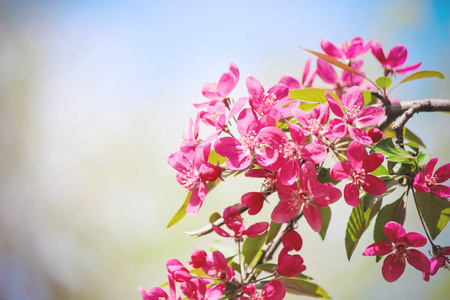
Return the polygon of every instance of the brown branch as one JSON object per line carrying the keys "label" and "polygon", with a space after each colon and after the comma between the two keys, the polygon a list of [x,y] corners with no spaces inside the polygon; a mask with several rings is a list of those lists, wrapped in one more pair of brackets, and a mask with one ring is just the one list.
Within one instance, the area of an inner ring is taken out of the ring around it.
{"label": "brown branch", "polygon": [[412,107],[405,111],[395,123],[392,127],[396,134],[396,144],[399,146],[403,148],[403,130],[406,123],[413,115],[419,111],[420,107],[419,103],[414,103]]}

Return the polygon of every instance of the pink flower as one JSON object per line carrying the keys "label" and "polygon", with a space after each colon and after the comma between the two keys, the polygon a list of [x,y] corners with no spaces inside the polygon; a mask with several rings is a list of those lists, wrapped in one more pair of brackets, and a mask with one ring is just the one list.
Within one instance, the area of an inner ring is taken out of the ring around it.
{"label": "pink flower", "polygon": [[364,129],[360,129],[356,127],[356,123],[362,126],[367,126],[374,125],[381,121],[385,115],[385,110],[381,107],[371,106],[363,108],[364,98],[363,94],[360,88],[356,87],[352,87],[343,95],[342,103],[345,109],[345,112],[334,98],[327,93],[326,96],[331,110],[339,119],[334,119],[329,122],[330,131],[334,134],[336,138],[341,138],[347,136],[349,132],[352,139],[356,140],[365,145],[372,145],[372,140]]}
{"label": "pink flower", "polygon": [[344,199],[350,206],[357,207],[359,204],[359,185],[368,193],[374,195],[383,195],[387,190],[386,183],[379,178],[369,173],[377,169],[382,163],[384,159],[383,155],[379,153],[375,153],[368,155],[366,153],[363,145],[356,141],[353,141],[348,145],[347,156],[349,163],[343,162],[338,162],[330,169],[330,175],[332,179],[337,180],[351,179],[352,181],[345,186],[344,191]]}
{"label": "pink flower", "polygon": [[247,78],[247,88],[250,95],[249,99],[249,103],[253,110],[260,116],[265,115],[270,115],[276,119],[274,120],[278,120],[289,115],[291,110],[287,107],[281,107],[289,100],[288,96],[289,92],[289,88],[285,85],[280,83],[272,87],[266,92],[260,82],[255,78],[251,76]]}
{"label": "pink flower", "polygon": [[263,116],[259,121],[257,116],[253,110],[249,108],[242,110],[238,117],[237,123],[237,127],[241,137],[239,140],[233,137],[223,137],[217,140],[214,146],[215,151],[222,156],[229,158],[226,162],[226,166],[230,169],[235,170],[241,170],[247,168],[252,163],[255,152],[255,148],[257,145],[256,137],[261,129],[270,126],[276,126],[276,121],[270,116]]}
{"label": "pink flower", "polygon": [[260,192],[248,192],[242,196],[240,200],[239,205],[249,208],[249,212],[248,210],[249,215],[255,215],[260,212],[266,199],[266,195],[264,193]]}
{"label": "pink flower", "polygon": [[424,172],[426,173],[420,172],[415,176],[413,186],[418,192],[425,193],[433,192],[437,196],[444,198],[450,197],[450,187],[436,183],[442,183],[446,181],[450,178],[450,163],[442,166],[438,168],[434,174],[433,173],[436,163],[437,165],[438,158],[433,158],[426,164]]}
{"label": "pink flower", "polygon": [[[257,292],[254,284],[249,284],[248,286],[244,285],[242,287],[242,292],[250,296],[250,299],[259,300],[283,300],[286,294],[286,289],[284,285],[281,281],[277,280],[272,280],[264,285],[261,294]],[[249,298],[241,297],[236,300],[244,300]]]}
{"label": "pink flower", "polygon": [[138,288],[141,293],[143,300],[169,300],[169,296],[167,294],[163,289],[159,287],[155,287],[151,288],[147,293],[144,288],[140,287],[138,287]]}
{"label": "pink flower", "polygon": [[423,272],[423,276],[424,280],[428,282],[429,281],[429,277],[435,275],[440,268],[443,268],[450,269],[450,247],[444,247],[436,246],[436,251],[434,255],[430,260],[430,271],[428,272]]}
{"label": "pink flower", "polygon": [[207,256],[206,252],[203,250],[196,249],[192,252],[191,257],[191,261],[190,259],[189,263],[192,267],[196,269],[201,268],[204,263],[205,263]]}
{"label": "pink flower", "polygon": [[[205,83],[203,86],[202,93],[205,97],[211,100],[218,100],[223,102],[226,98],[236,86],[238,82],[239,78],[239,71],[237,67],[234,63],[230,63],[229,72],[222,74],[221,78],[220,78],[218,83],[214,82],[209,83]],[[197,108],[201,108],[207,106],[210,102],[210,101],[198,104],[193,104]]]}
{"label": "pink flower", "polygon": [[221,236],[226,237],[234,237],[236,239],[242,239],[243,236],[253,237],[258,236],[266,232],[269,226],[269,222],[259,222],[252,225],[247,229],[243,224],[243,219],[241,213],[237,207],[233,206],[228,206],[224,211],[223,216],[225,225],[231,230],[235,232],[233,236],[218,226],[212,223],[213,230]]}
{"label": "pink flower", "polygon": [[290,221],[292,219],[303,209],[303,213],[308,223],[314,231],[318,232],[321,229],[322,223],[321,215],[316,207],[309,202],[312,201],[320,208],[324,208],[338,200],[342,195],[340,190],[332,186],[320,183],[316,178],[316,168],[312,162],[306,162],[301,166],[300,183],[300,187],[296,182],[289,186],[281,185],[276,186],[280,201],[271,214],[271,220],[277,223],[282,223]]}
{"label": "pink flower", "polygon": [[197,213],[201,207],[206,197],[207,191],[207,181],[215,181],[221,175],[221,168],[210,163],[208,161],[210,150],[210,144],[203,144],[195,149],[194,155],[188,155],[181,152],[177,152],[170,155],[167,162],[175,169],[178,171],[176,178],[178,182],[188,190],[192,190],[192,192],[188,206],[186,211],[187,215],[192,215]]}
{"label": "pink flower", "polygon": [[183,282],[188,281],[191,279],[191,275],[189,271],[185,268],[179,260],[175,259],[171,259],[166,263],[167,270],[171,277],[177,282]]}
{"label": "pink flower", "polygon": [[333,44],[327,39],[323,39],[321,42],[321,47],[324,52],[328,55],[334,58],[339,59],[352,59],[365,53],[372,48],[372,39],[370,39],[368,43],[364,46],[364,41],[362,37],[357,37],[353,39],[348,43],[347,41],[337,47]]}
{"label": "pink flower", "polygon": [[208,282],[206,282],[202,277],[198,277],[190,281],[183,282],[180,286],[181,290],[186,297],[190,300],[217,300],[221,298],[225,289],[225,284],[222,282],[217,283],[207,287]]}
{"label": "pink flower", "polygon": [[423,247],[427,242],[426,238],[422,235],[414,232],[406,233],[406,232],[402,225],[392,221],[386,224],[383,230],[385,235],[390,242],[385,241],[381,241],[374,243],[365,249],[363,253],[364,256],[383,256],[390,253],[384,260],[382,268],[382,274],[385,280],[389,282],[395,282],[403,273],[406,265],[405,260],[416,269],[423,272],[430,272],[430,264],[426,256],[420,251],[413,249],[409,249],[409,247]]}
{"label": "pink flower", "polygon": [[214,251],[211,257],[209,254],[205,262],[201,267],[204,272],[209,276],[218,279],[222,281],[226,281],[231,282],[235,275],[234,271],[231,266],[227,266],[227,261],[223,254],[219,251]]}
{"label": "pink flower", "polygon": [[408,72],[413,71],[417,69],[421,66],[421,62],[405,67],[401,67],[405,62],[407,58],[407,49],[402,45],[397,45],[392,48],[386,57],[379,41],[377,39],[372,47],[372,53],[382,65],[385,69],[385,76],[388,76],[389,74],[396,73],[402,75],[406,74]]}

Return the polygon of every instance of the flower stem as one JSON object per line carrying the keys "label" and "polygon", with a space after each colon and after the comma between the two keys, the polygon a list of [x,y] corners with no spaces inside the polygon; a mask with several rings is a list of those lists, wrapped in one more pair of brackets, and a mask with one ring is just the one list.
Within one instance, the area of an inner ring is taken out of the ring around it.
{"label": "flower stem", "polygon": [[433,242],[430,236],[426,227],[421,213],[419,209],[418,204],[415,193],[414,189],[411,184],[408,187],[408,192],[410,188],[412,191],[413,196],[415,203],[416,208],[419,216],[419,218],[422,224],[424,230],[427,236],[427,237],[431,244],[433,248],[433,250],[436,246]]}

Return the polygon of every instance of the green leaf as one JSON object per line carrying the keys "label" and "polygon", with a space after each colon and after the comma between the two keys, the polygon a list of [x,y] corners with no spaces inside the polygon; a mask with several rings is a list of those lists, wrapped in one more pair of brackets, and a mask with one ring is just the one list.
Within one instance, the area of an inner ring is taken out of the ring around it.
{"label": "green leaf", "polygon": [[364,193],[363,198],[362,196],[361,201],[363,201],[364,205],[364,212],[365,212],[375,204],[376,202],[381,200],[386,196],[395,191],[399,184],[397,180],[393,179],[392,179],[388,178],[380,178],[385,182],[387,189],[387,190],[384,194],[377,196],[366,193]]}
{"label": "green leaf", "polygon": [[430,78],[434,77],[442,79],[444,79],[444,75],[440,72],[436,71],[429,71],[423,70],[425,71],[420,71],[412,74],[408,76],[398,83],[397,85],[410,81],[425,78]]}
{"label": "green leaf", "polygon": [[267,237],[265,243],[268,244],[276,237],[280,230],[282,225],[282,223],[276,223],[272,221],[271,220]]}
{"label": "green leaf", "polygon": [[221,217],[220,213],[216,212],[214,212],[209,218],[209,223],[213,223],[219,219],[221,218]]}
{"label": "green leaf", "polygon": [[392,79],[389,77],[380,77],[376,79],[375,82],[381,89],[386,90],[392,83]]}
{"label": "green leaf", "polygon": [[377,143],[377,144],[374,148],[375,152],[390,156],[396,156],[406,158],[413,158],[412,154],[405,150],[399,147],[395,146],[392,138],[386,138]]}
{"label": "green leaf", "polygon": [[418,207],[421,212],[423,219],[424,220],[432,239],[435,239],[446,226],[450,218],[450,202],[437,196],[432,193],[425,193],[415,192]]}
{"label": "green leaf", "polygon": [[416,158],[417,163],[420,168],[424,168],[431,158],[431,154],[426,154],[422,152],[419,152]]}
{"label": "green leaf", "polygon": [[379,201],[365,212],[364,211],[364,201],[360,201],[358,207],[353,208],[347,224],[345,239],[345,245],[348,259],[349,261],[361,237],[366,230],[369,226],[371,221],[376,215],[379,211],[381,206],[382,201]]}
{"label": "green leaf", "polygon": [[331,178],[329,168],[322,167],[318,175],[317,176],[317,181],[319,181],[321,183],[331,183],[334,185],[335,185],[341,181],[334,180]]}
{"label": "green leaf", "polygon": [[389,175],[389,173],[387,169],[382,165],[380,165],[375,171],[371,172],[371,174],[378,177],[381,176],[385,175]]}
{"label": "green leaf", "polygon": [[394,162],[410,164],[414,165],[414,160],[411,158],[407,158],[396,156],[388,156],[386,159],[389,161]]}
{"label": "green leaf", "polygon": [[183,204],[182,205],[175,214],[170,221],[167,226],[167,228],[169,228],[177,223],[183,218],[184,218],[186,214],[186,210],[189,203],[192,192],[192,190],[190,190]]}
{"label": "green leaf", "polygon": [[268,233],[266,232],[263,234],[255,237],[247,238],[245,240],[243,244],[242,251],[243,254],[245,258],[245,263],[250,264],[253,260],[262,246],[264,245],[265,240]]}
{"label": "green leaf", "polygon": [[416,143],[411,141],[407,143],[404,143],[404,145],[410,147],[411,149],[417,153],[419,150],[419,145]]}
{"label": "green leaf", "polygon": [[375,222],[374,231],[374,242],[383,241],[388,241],[384,234],[383,229],[386,223],[390,221],[394,221],[402,225],[404,224],[406,213],[406,205],[407,197],[406,193],[402,193],[404,194],[397,200],[390,204],[386,205],[382,208],[378,214]]}
{"label": "green leaf", "polygon": [[218,162],[220,165],[224,163],[228,158],[224,157],[220,155],[216,152],[213,150],[211,150],[208,159],[209,163],[216,165]]}
{"label": "green leaf", "polygon": [[319,105],[320,103],[303,102],[299,105],[299,109],[300,109],[306,112],[309,111]]}
{"label": "green leaf", "polygon": [[325,103],[327,102],[327,98],[325,96],[325,92],[328,92],[333,98],[338,99],[336,95],[335,94],[322,89],[316,88],[304,88],[306,89],[295,90],[289,91],[289,98],[303,100],[308,102],[321,103]]}
{"label": "green leaf", "polygon": [[331,218],[331,210],[329,206],[328,207],[321,209],[323,208],[318,208],[319,211],[322,218],[322,226],[320,232],[319,230],[319,234],[321,237],[324,241],[326,234]]}
{"label": "green leaf", "polygon": [[364,102],[364,106],[367,106],[372,105],[377,103],[377,99],[376,96],[372,95],[373,94],[369,91],[363,90]]}
{"label": "green leaf", "polygon": [[255,269],[258,271],[264,271],[270,273],[272,273],[276,271],[277,267],[277,265],[273,263],[262,263],[264,264],[259,264]]}
{"label": "green leaf", "polygon": [[306,51],[340,68],[367,79],[365,76],[356,70],[345,64],[327,55],[317,52],[300,47],[301,48]]}
{"label": "green leaf", "polygon": [[403,135],[405,139],[410,141],[413,142],[417,143],[418,145],[426,148],[426,147],[420,138],[415,135],[415,134],[405,127],[404,127],[403,131]]}
{"label": "green leaf", "polygon": [[307,296],[317,298],[328,299],[332,298],[327,294],[323,288],[314,283],[295,277],[290,278],[284,278],[283,283],[286,288],[287,293],[302,296]]}

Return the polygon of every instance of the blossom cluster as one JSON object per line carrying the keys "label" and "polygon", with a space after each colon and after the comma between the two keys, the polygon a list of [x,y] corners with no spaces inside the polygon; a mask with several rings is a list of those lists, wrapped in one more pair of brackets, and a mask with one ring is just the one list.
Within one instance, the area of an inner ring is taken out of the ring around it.
{"label": "blossom cluster", "polygon": [[[202,94],[208,100],[194,105],[198,110],[195,119],[191,119],[178,151],[169,156],[168,163],[177,171],[176,180],[190,193],[185,214],[194,215],[201,209],[211,188],[233,173],[262,179],[261,190],[243,194],[238,204],[225,207],[220,224],[211,223],[212,230],[221,237],[233,238],[236,243],[265,234],[273,226],[266,222],[259,222],[247,227],[243,223],[242,212],[248,209],[248,215],[259,214],[270,195],[277,194],[278,200],[270,213],[272,224],[288,224],[280,236],[283,248],[279,251],[277,264],[272,273],[272,279],[261,286],[249,281],[247,277],[250,268],[239,261],[240,267],[234,270],[221,252],[217,251],[208,256],[204,250],[195,250],[189,263],[195,269],[202,269],[204,276],[189,272],[178,260],[172,259],[167,264],[171,300],[176,298],[175,284],[179,282],[182,293],[189,299],[220,299],[224,294],[227,284],[239,291],[240,299],[283,299],[286,292],[282,278],[297,278],[307,269],[299,253],[303,244],[300,234],[294,229],[297,219],[303,216],[313,231],[320,232],[323,228],[322,212],[341,199],[355,209],[361,205],[362,194],[381,197],[389,192],[385,177],[378,172],[385,161],[385,154],[376,151],[376,145],[386,137],[375,126],[385,118],[385,110],[381,104],[366,106],[364,91],[374,89],[373,83],[367,83],[360,56],[370,51],[383,67],[385,76],[402,75],[420,68],[421,62],[406,67],[407,51],[403,45],[396,45],[386,55],[379,42],[372,39],[366,43],[358,37],[337,47],[327,39],[322,40],[321,47],[328,59],[317,58],[315,71],[309,58],[300,81],[290,76],[284,76],[273,86],[266,89],[256,77],[249,76],[245,82],[248,94],[235,100],[230,95],[239,82],[239,69],[233,62],[218,81],[204,84]],[[423,273],[426,280],[448,263],[448,247],[440,248],[430,262],[424,253],[408,247],[422,247],[428,240],[418,233],[407,233],[400,223],[387,222],[384,227],[384,234],[388,241],[378,241],[366,249],[363,254],[381,256],[389,254],[384,261],[382,272],[385,279],[390,282],[397,280],[405,269],[405,260]],[[450,188],[441,184],[450,178],[450,163],[433,172],[438,159],[431,159],[423,172],[411,171],[411,184],[418,193],[431,193],[442,198],[450,197]],[[327,84],[322,96],[312,100],[293,97],[292,92],[316,87],[314,82],[317,77]],[[162,288],[156,287],[147,292],[140,287],[144,300],[170,299]],[[349,66],[339,76],[331,62],[340,61]],[[199,137],[200,124],[209,127],[212,134],[203,139]],[[338,160],[328,170],[325,166],[326,158]],[[342,191],[335,185],[342,181],[346,184]],[[255,280],[255,265],[250,280]],[[210,157],[222,157],[222,163]],[[240,273],[240,281],[235,276],[235,272]]]}

